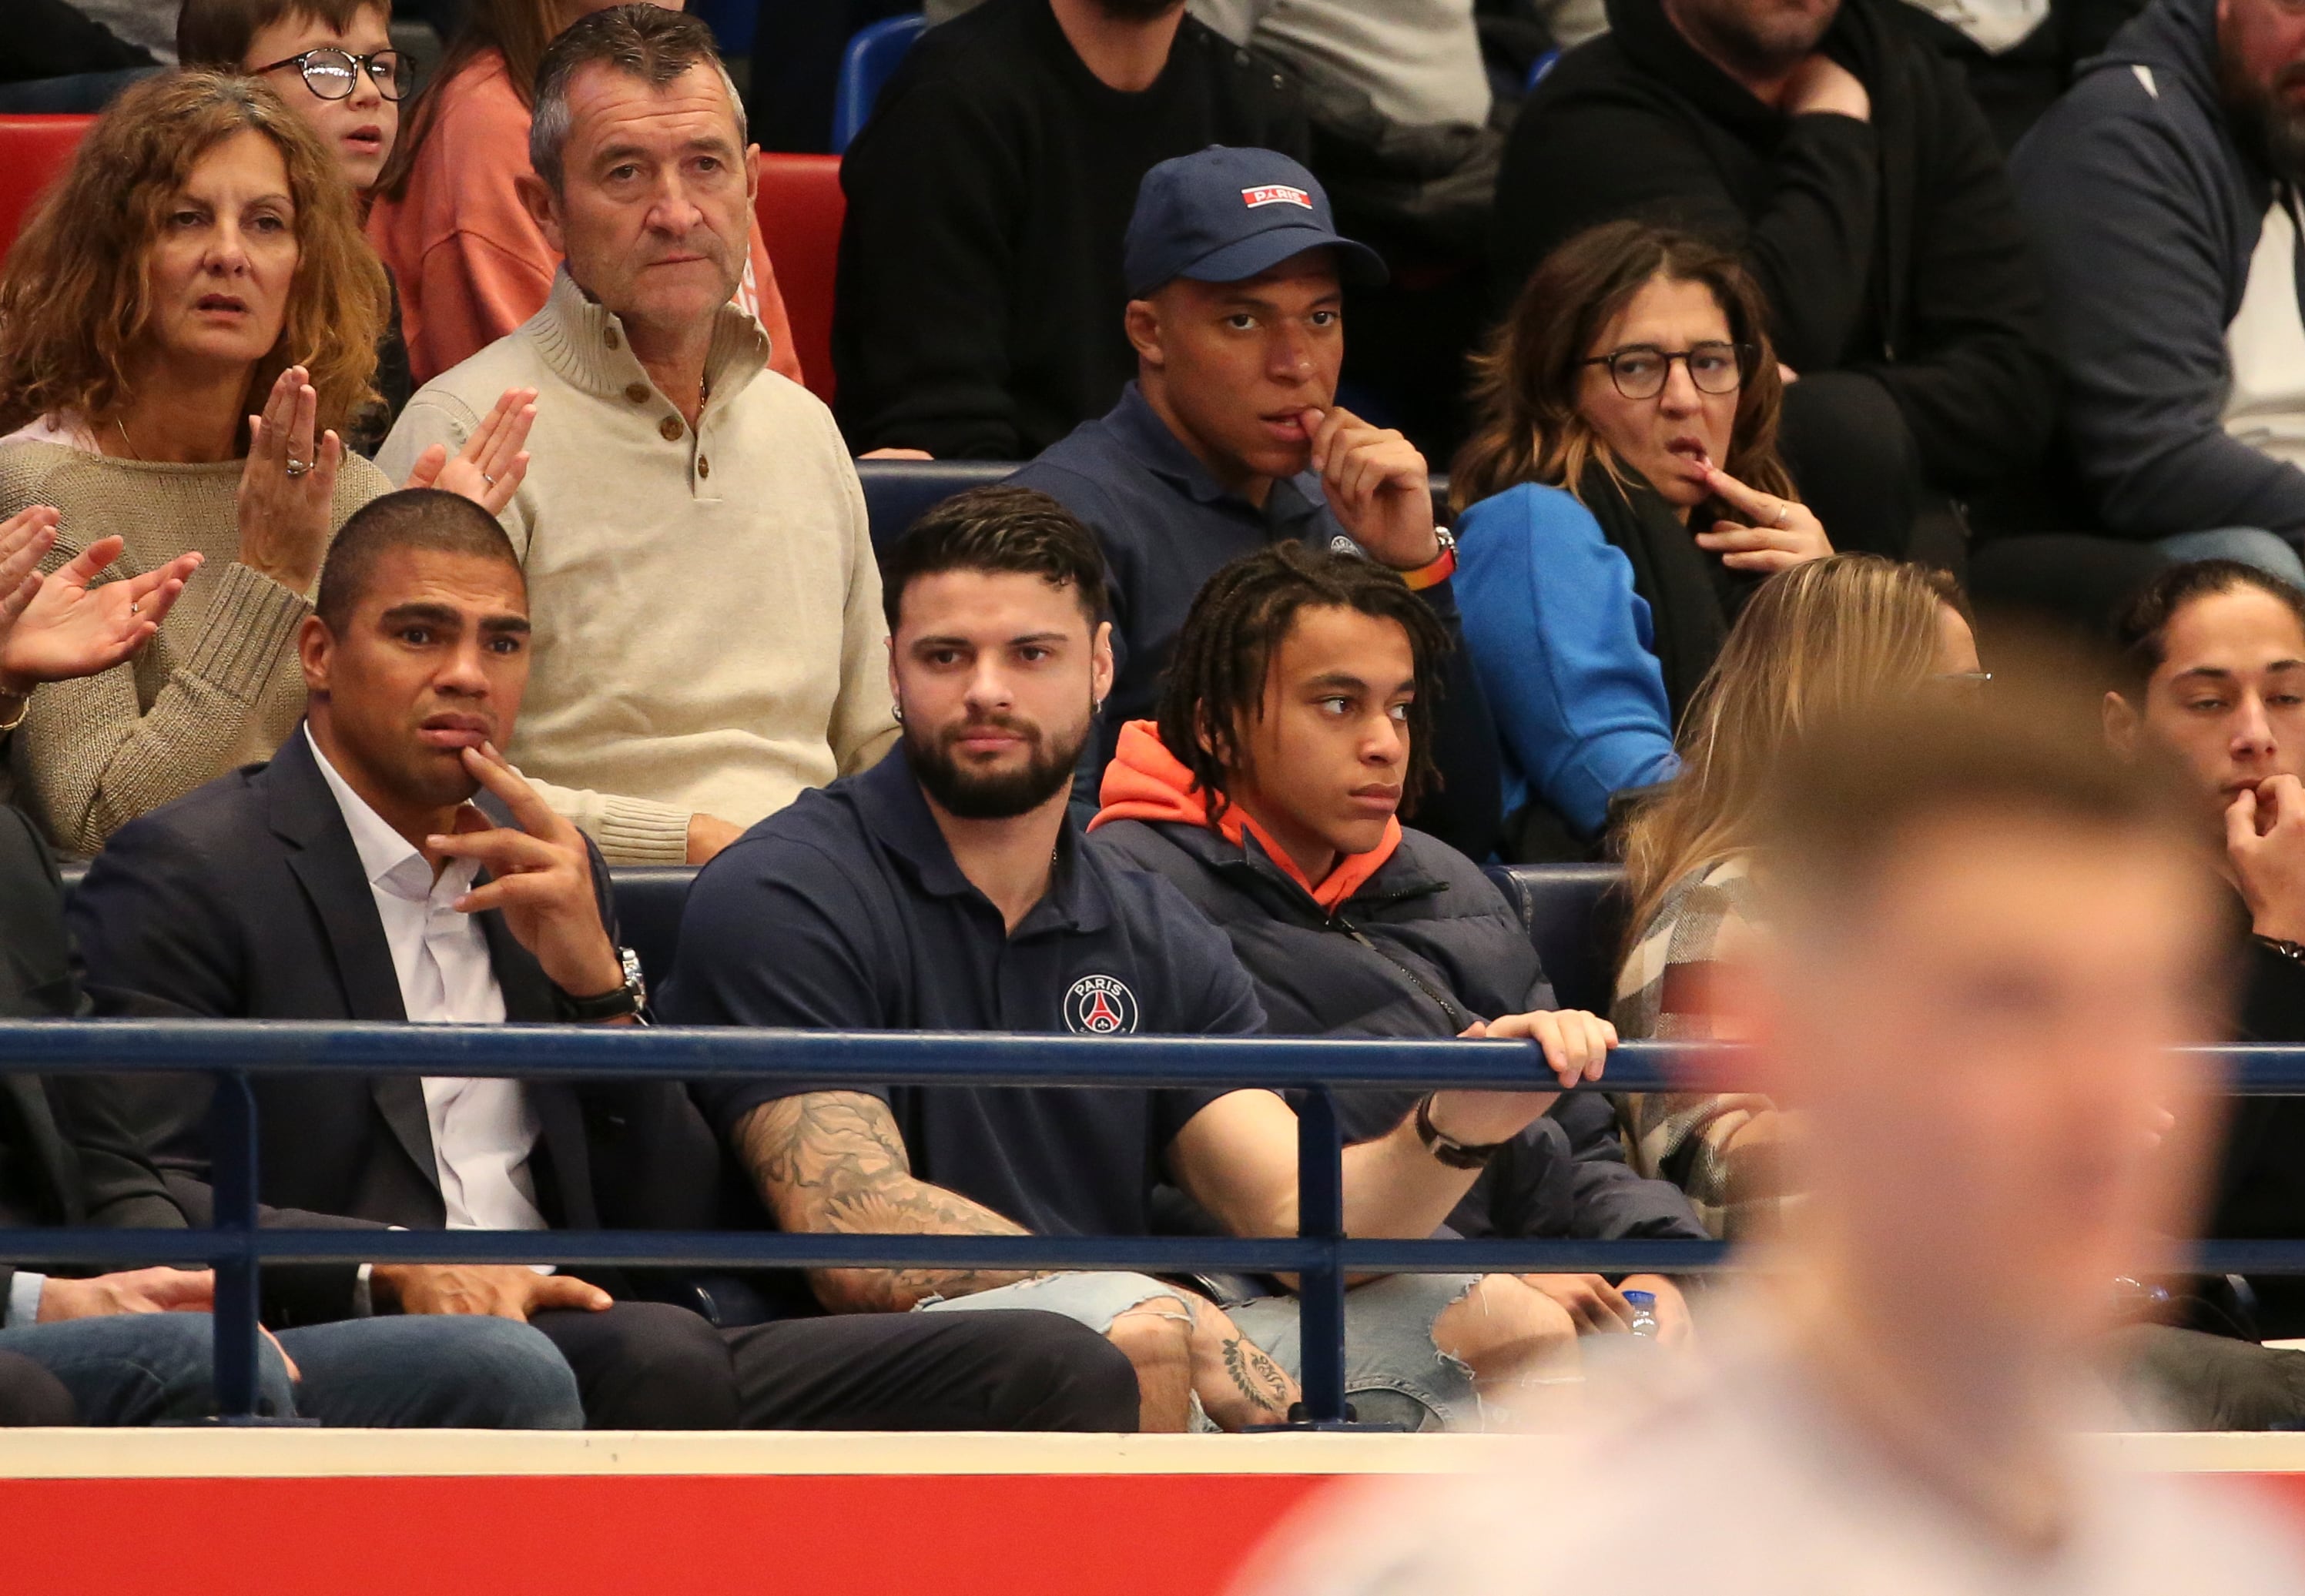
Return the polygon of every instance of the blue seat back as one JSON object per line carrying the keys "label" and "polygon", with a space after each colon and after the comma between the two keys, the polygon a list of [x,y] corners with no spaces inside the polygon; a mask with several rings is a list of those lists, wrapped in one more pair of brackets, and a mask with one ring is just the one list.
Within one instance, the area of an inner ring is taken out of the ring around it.
{"label": "blue seat back", "polygon": [[1620,890],[1623,874],[1617,866],[1591,864],[1492,865],[1487,871],[1518,911],[1561,1006],[1606,1015],[1611,1006],[1627,905]]}
{"label": "blue seat back", "polygon": [[685,10],[702,20],[713,30],[721,55],[730,58],[749,57],[753,52],[759,17],[758,0],[689,0]]}
{"label": "blue seat back", "polygon": [[651,990],[659,990],[671,972],[678,946],[681,919],[687,893],[697,871],[690,867],[622,867],[612,870],[618,928],[623,942],[639,956]]}
{"label": "blue seat back", "polygon": [[[1612,891],[1622,879],[1615,866],[1568,865],[1492,866],[1488,871],[1519,913],[1561,1004],[1605,1014],[1610,1005],[1624,911],[1620,895]],[[659,989],[672,971],[678,947],[681,916],[695,870],[686,867],[622,867],[612,871],[622,940],[639,955],[651,989]],[[76,887],[87,867],[75,863],[63,869],[67,895]]]}
{"label": "blue seat back", "polygon": [[1019,468],[1011,462],[860,460],[855,463],[867,505],[872,540],[877,556],[884,558],[896,540],[922,514],[940,501],[965,489],[1001,481]]}
{"label": "blue seat back", "polygon": [[914,13],[889,18],[860,30],[850,40],[844,52],[837,84],[830,146],[833,153],[843,153],[867,121],[879,94],[927,24],[924,14]]}

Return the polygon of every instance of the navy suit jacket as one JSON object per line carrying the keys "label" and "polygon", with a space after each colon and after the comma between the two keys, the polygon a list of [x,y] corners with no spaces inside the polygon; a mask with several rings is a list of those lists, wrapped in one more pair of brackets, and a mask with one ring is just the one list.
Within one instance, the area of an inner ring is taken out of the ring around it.
{"label": "navy suit jacket", "polygon": [[[268,765],[243,768],[122,828],[91,865],[69,913],[89,994],[99,1014],[402,1022],[406,1017],[388,943],[351,833],[300,726]],[[439,1227],[446,1220],[421,1081],[414,1074],[256,1076],[260,1194],[268,1225]],[[527,1085],[542,1132],[531,1164],[539,1207],[554,1227],[709,1229],[718,1222],[718,1143],[679,1081],[659,1080],[579,1086],[540,1080]],[[214,1088],[208,1076],[110,1076],[90,1090],[115,1093],[186,1213],[199,1225],[212,1212],[208,1117]],[[560,1016],[552,983],[494,911],[480,916],[510,1022],[549,1022]],[[268,1269],[268,1311],[280,1325],[342,1316],[352,1309],[353,1272],[349,1267]],[[607,868],[592,849],[594,887],[612,940],[616,931]]]}

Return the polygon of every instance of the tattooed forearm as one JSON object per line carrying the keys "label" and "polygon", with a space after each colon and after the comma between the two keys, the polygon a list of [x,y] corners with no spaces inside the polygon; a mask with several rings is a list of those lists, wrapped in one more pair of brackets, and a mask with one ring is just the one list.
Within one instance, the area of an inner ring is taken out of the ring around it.
{"label": "tattooed forearm", "polygon": [[[753,1110],[737,1128],[738,1147],[763,1199],[781,1227],[787,1231],[847,1234],[1024,1235],[1025,1230],[995,1211],[913,1176],[903,1139],[885,1102],[863,1093],[821,1092],[779,1099]],[[812,1271],[812,1282],[823,1305],[837,1312],[905,1311],[931,1295],[962,1296],[1031,1278],[1033,1271],[902,1269],[829,1269]]]}
{"label": "tattooed forearm", "polygon": [[1292,1399],[1288,1377],[1264,1352],[1245,1338],[1230,1338],[1223,1343],[1221,1352],[1226,1373],[1241,1396],[1260,1411],[1278,1418],[1285,1417]]}

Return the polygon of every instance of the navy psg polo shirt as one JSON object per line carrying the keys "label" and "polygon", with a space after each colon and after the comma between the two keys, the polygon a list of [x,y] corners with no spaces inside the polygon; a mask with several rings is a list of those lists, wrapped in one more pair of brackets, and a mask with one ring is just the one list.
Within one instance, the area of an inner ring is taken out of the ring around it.
{"label": "navy psg polo shirt", "polygon": [[[685,909],[677,962],[658,1007],[666,1022],[845,1030],[1008,1031],[1105,1036],[1146,1033],[1247,1036],[1264,1030],[1264,1014],[1226,938],[1168,882],[1112,859],[1067,819],[1050,891],[1010,933],[999,912],[959,870],[901,748],[872,769],[812,792],[757,825],[702,870]],[[869,1088],[890,1104],[918,1177],[955,1191],[1040,1234],[1142,1235],[1149,1230],[1148,1201],[1170,1139],[1222,1091],[1051,1088]],[[827,1086],[709,1082],[697,1093],[724,1137],[761,1102]]]}

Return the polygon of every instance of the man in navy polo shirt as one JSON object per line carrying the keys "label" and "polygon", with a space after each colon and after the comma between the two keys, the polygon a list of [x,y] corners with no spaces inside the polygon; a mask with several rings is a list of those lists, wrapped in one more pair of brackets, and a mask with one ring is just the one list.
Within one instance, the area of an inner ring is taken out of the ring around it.
{"label": "man in navy polo shirt", "polygon": [[[1302,165],[1268,149],[1215,147],[1156,165],[1143,180],[1125,242],[1126,332],[1138,356],[1138,376],[1111,412],[1073,430],[1010,479],[1053,496],[1094,531],[1107,560],[1116,679],[1110,704],[1085,752],[1075,794],[1090,815],[1122,724],[1153,713],[1158,679],[1201,583],[1230,560],[1283,539],[1357,549],[1402,573],[1453,632],[1459,624],[1448,579],[1455,565],[1454,542],[1435,524],[1426,460],[1400,433],[1374,426],[1334,403],[1344,352],[1343,284],[1381,285],[1387,270],[1375,252],[1337,233],[1323,189]],[[1494,732],[1485,700],[1460,649],[1445,678],[1434,754],[1444,780],[1416,822],[1476,858],[1487,857],[1498,839],[1501,790]]]}
{"label": "man in navy polo shirt", "polygon": [[[1086,530],[1045,495],[1004,486],[962,495],[930,513],[891,554],[884,583],[903,745],[876,768],[834,784],[762,822],[704,869],[691,895],[663,1013],[674,1022],[845,1029],[1255,1034],[1266,1018],[1226,939],[1168,883],[1088,845],[1067,810],[1070,775],[1113,675],[1100,556]],[[778,1223],[789,1230],[860,1233],[1141,1235],[1152,1230],[1153,1187],[1170,1179],[1234,1235],[1295,1233],[1295,1116],[1273,1092],[1055,1088],[827,1089],[744,1082],[705,1091],[703,1099]],[[832,1269],[812,1276],[820,1302],[835,1312],[1041,1306],[1104,1330],[1136,1366],[1145,1429],[1183,1429],[1196,1406],[1222,1428],[1280,1420],[1293,1398],[1294,1315],[1275,1315],[1263,1350],[1197,1294],[1137,1275]],[[1543,1337],[1513,1314],[1528,1293],[1495,1292],[1470,1278],[1399,1276],[1362,1286],[1348,1298],[1348,1384],[1366,1416],[1423,1424],[1477,1420],[1474,1383]],[[1413,1136],[1376,1140],[1348,1152],[1346,1215],[1356,1235],[1424,1236],[1440,1224],[1474,1177],[1430,1156]],[[1535,1118],[1546,1095],[1442,1092],[1452,1133],[1502,1140]],[[1548,1059],[1563,1078],[1599,1073],[1600,1049],[1569,1045]],[[1436,1347],[1434,1321],[1466,1298],[1467,1335]]]}

